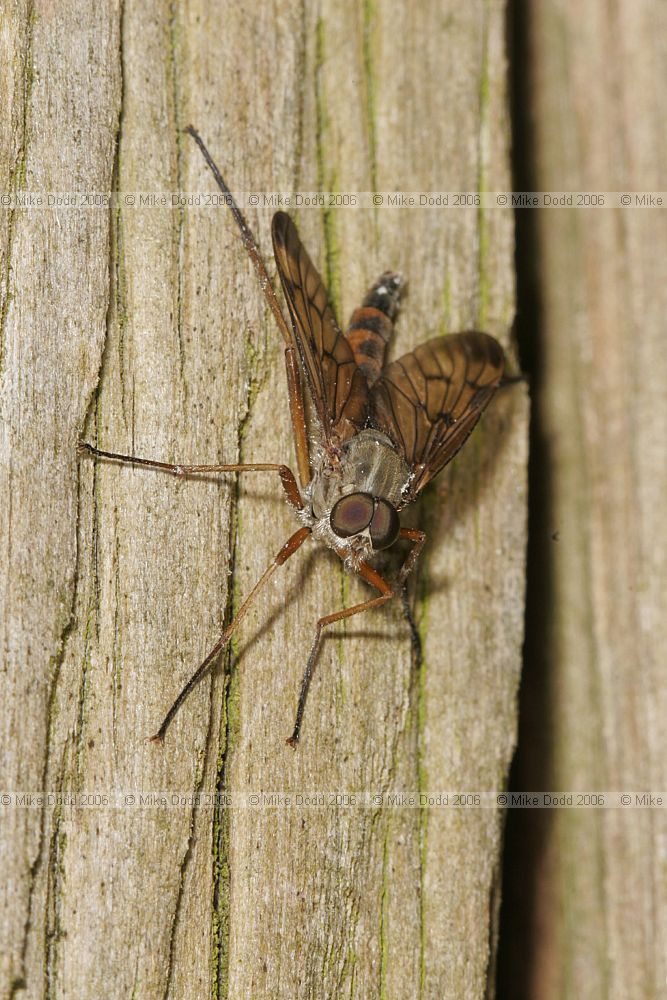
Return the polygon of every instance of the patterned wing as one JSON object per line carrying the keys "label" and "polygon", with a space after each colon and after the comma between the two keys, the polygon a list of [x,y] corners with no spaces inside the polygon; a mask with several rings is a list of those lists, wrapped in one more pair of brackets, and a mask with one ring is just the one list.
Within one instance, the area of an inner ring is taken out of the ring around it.
{"label": "patterned wing", "polygon": [[356,433],[365,425],[368,411],[368,388],[366,380],[357,365],[350,345],[338,327],[321,278],[301,242],[296,227],[287,214],[279,212],[273,216],[272,233],[275,259],[292,320],[295,339],[304,372],[326,443],[335,447]]}
{"label": "patterned wing", "polygon": [[371,390],[371,424],[388,434],[414,474],[410,487],[411,500],[452,459],[465,442],[501,381],[505,362],[503,349],[492,336],[479,332],[466,332],[434,338],[387,366]]}

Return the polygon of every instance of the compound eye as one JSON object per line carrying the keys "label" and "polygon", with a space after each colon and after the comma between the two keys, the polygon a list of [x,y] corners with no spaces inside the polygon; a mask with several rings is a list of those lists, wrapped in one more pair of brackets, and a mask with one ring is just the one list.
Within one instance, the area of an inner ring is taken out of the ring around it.
{"label": "compound eye", "polygon": [[354,493],[340,499],[331,511],[330,520],[331,527],[335,534],[343,539],[362,533],[368,526],[374,516],[374,502],[372,497],[365,493]]}
{"label": "compound eye", "polygon": [[372,545],[375,550],[383,549],[391,546],[396,540],[399,534],[400,522],[396,509],[387,500],[377,498],[375,511],[370,523],[370,533]]}

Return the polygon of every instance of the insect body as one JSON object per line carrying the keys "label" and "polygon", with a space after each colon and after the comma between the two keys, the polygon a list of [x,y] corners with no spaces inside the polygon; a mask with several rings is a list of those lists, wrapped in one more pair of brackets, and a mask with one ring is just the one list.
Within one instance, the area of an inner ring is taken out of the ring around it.
{"label": "insect body", "polygon": [[450,460],[466,439],[501,380],[505,363],[501,346],[489,335],[477,332],[438,337],[385,368],[383,362],[402,285],[401,276],[386,272],[371,288],[361,309],[355,311],[345,337],[339,330],[320,277],[300,240],[295,225],[285,213],[276,213],[272,226],[274,253],[291,318],[297,348],[318,419],[321,442],[306,495],[311,511],[302,513],[304,523],[357,570],[363,558],[394,543],[400,535],[399,510],[414,499],[430,479]]}
{"label": "insect body", "polygon": [[[285,213],[276,213],[272,223],[274,256],[292,323],[286,321],[252,233],[198,134],[191,126],[187,130],[198,144],[230,206],[284,340],[288,388],[299,480],[286,465],[272,464],[182,466],[103,451],[82,442],[82,449],[98,456],[158,468],[179,476],[215,472],[277,472],[289,503],[302,524],[280,550],[222,635],[178,696],[153,739],[161,741],[179,707],[224,646],[263,584],[312,535],[335,551],[348,566],[379,591],[379,596],[319,618],[303,678],[293,733],[287,741],[294,747],[299,739],[305,702],[324,627],[382,604],[401,593],[426,539],[424,532],[400,525],[400,513],[456,454],[473,429],[504,377],[504,351],[489,334],[473,331],[437,337],[386,366],[384,362],[403,283],[399,275],[387,272],[372,286],[344,335],[338,326],[321,279],[302,244],[295,225]],[[401,539],[413,545],[392,585],[368,562],[377,553]],[[304,385],[313,404],[319,447],[311,454],[305,414]]]}
{"label": "insect body", "polygon": [[410,478],[410,471],[386,435],[371,429],[364,429],[343,446],[335,465],[323,453],[315,468],[314,477],[307,494],[310,504],[310,516],[304,519],[315,535],[339,553],[351,567],[356,569],[360,560],[392,545],[398,538],[400,527],[398,508]]}

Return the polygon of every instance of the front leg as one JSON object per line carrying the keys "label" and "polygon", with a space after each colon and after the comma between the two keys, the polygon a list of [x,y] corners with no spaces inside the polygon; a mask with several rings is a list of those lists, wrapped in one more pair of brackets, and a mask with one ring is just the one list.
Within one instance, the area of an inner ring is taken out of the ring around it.
{"label": "front leg", "polygon": [[414,543],[413,547],[406,558],[399,572],[397,583],[402,587],[410,573],[412,572],[420,555],[426,540],[426,533],[418,529],[413,529],[402,527],[399,532],[399,538],[411,541]]}
{"label": "front leg", "polygon": [[365,562],[361,563],[357,570],[360,576],[380,591],[380,596],[328,615],[321,617],[316,623],[315,634],[302,680],[293,734],[285,742],[294,748],[298,745],[307,695],[322,637],[322,632],[324,628],[339,621],[383,605],[394,597],[401,594],[405,580],[414,567],[426,539],[426,534],[418,529],[401,528],[398,537],[415,542],[399,572],[394,588],[375,570]]}

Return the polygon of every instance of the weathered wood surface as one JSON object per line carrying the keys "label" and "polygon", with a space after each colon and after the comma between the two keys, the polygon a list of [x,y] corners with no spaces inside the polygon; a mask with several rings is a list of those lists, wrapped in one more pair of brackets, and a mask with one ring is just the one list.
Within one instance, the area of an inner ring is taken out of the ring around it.
{"label": "weathered wood surface", "polygon": [[[528,608],[540,617],[529,628],[526,668],[526,726],[521,735],[521,781],[526,788],[630,793],[662,793],[663,809],[598,809],[524,814],[516,877],[530,897],[508,901],[510,940],[519,948],[509,995],[524,1000],[575,997],[608,1000],[663,997],[667,980],[667,822],[663,801],[667,780],[667,687],[664,674],[667,643],[667,536],[665,529],[667,410],[667,342],[665,334],[667,234],[665,198],[661,207],[637,207],[634,192],[664,192],[667,163],[665,121],[667,12],[663,6],[645,2],[602,5],[534,2],[520,7],[529,15],[520,92],[534,127],[524,152],[533,165],[529,180],[533,189],[630,193],[632,205],[622,208],[552,209],[535,213],[529,254],[541,308],[534,320],[541,331],[536,473],[542,512],[535,522],[536,599]],[[522,933],[511,920],[511,913],[524,913]]]}
{"label": "weathered wood surface", "polygon": [[[285,747],[314,618],[368,593],[327,553],[310,546],[277,576],[216,671],[191,697],[160,748],[143,741],[293,525],[272,477],[181,482],[157,473],[75,459],[80,434],[104,447],[173,461],[292,460],[280,342],[226,209],[144,209],[122,197],[129,192],[213,191],[211,177],[181,127],[196,123],[236,191],[504,190],[509,186],[503,4],[432,3],[415,12],[397,3],[239,6],[61,3],[13,6],[2,25],[2,191],[121,191],[113,210],[3,211],[1,252],[2,446],[2,785],[10,791],[108,795],[117,806],[85,809],[56,804],[2,811],[2,996],[316,997],[361,996],[483,997],[492,990],[502,817],[494,810],[355,808],[195,809],[186,801],[198,793],[473,791],[503,787],[513,744],[522,626],[527,393],[518,387],[498,398],[469,447],[426,497],[417,516],[430,535],[412,597],[424,645],[424,665],[415,673],[406,624],[397,606],[349,623],[323,644],[298,752]],[[397,353],[438,332],[480,325],[507,343],[515,305],[511,211],[365,208],[299,211],[301,235],[325,274],[343,319],[381,269],[399,267],[411,282],[394,345]],[[139,794],[183,795],[183,808],[140,808]],[[263,247],[269,248],[270,207],[247,208]]]}

